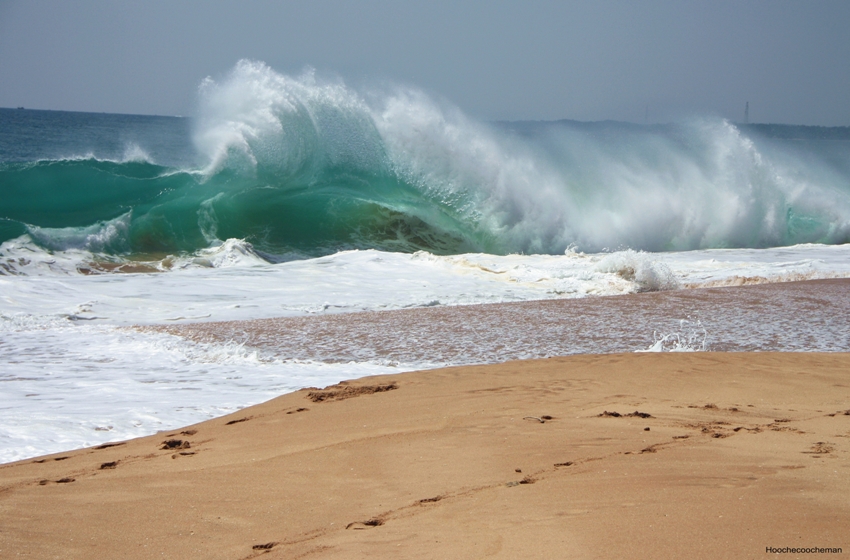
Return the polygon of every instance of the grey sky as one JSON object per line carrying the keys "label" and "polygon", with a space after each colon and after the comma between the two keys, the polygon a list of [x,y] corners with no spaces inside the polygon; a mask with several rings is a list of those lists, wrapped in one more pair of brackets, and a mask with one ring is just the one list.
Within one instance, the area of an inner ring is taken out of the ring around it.
{"label": "grey sky", "polygon": [[189,114],[201,79],[225,75],[241,57],[262,60],[279,72],[295,74],[308,65],[354,84],[386,79],[418,87],[448,100],[469,114],[482,119],[611,119],[643,122],[648,107],[649,122],[666,121],[693,114],[707,114],[742,120],[745,100],[750,102],[750,121],[850,126],[850,3],[846,1],[592,1],[584,2],[514,1],[230,1],[0,0],[0,106],[152,114]]}

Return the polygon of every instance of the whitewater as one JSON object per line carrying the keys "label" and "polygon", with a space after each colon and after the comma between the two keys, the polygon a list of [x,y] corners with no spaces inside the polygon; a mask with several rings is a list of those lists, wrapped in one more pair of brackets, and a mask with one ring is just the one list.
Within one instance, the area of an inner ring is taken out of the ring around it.
{"label": "whitewater", "polygon": [[[739,347],[766,350],[850,351],[846,301],[833,293],[830,321],[798,321],[785,330],[769,327],[770,309],[734,317],[694,304],[633,316],[597,321],[583,339],[536,336],[532,327],[507,327],[464,319],[469,328],[451,327],[458,351],[443,355],[427,349],[440,329],[417,334],[416,311],[548,300],[582,300],[582,315],[602,296],[850,277],[850,133],[843,129],[741,125],[711,117],[667,125],[559,122],[483,123],[412,87],[383,86],[361,91],[309,71],[293,78],[256,61],[241,61],[227,76],[200,84],[196,114],[192,119],[1,109],[0,123],[0,462],[153,433],[221,415],[293,390],[366,375],[572,353]],[[289,342],[262,344],[231,329],[225,338],[199,338],[171,328],[188,324],[292,318]],[[392,342],[392,353],[350,343],[343,348],[302,334],[331,316],[351,317],[343,338],[379,337]],[[390,328],[373,312],[415,312]]]}

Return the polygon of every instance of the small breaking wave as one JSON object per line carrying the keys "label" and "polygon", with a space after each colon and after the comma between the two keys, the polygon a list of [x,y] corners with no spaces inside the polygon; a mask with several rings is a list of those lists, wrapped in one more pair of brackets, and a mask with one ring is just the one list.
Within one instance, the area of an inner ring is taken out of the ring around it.
{"label": "small breaking wave", "polygon": [[128,234],[132,218],[132,212],[128,212],[115,219],[96,223],[92,225],[83,227],[48,228],[35,226],[28,226],[28,233],[33,242],[43,248],[52,251],[82,250],[94,253],[106,253],[119,254],[128,250]]}
{"label": "small breaking wave", "polygon": [[681,319],[679,331],[668,333],[662,333],[654,332],[653,335],[654,342],[647,348],[643,350],[638,350],[635,352],[695,352],[700,351],[704,352],[709,350],[708,339],[708,333],[706,329],[699,320]]}
{"label": "small breaking wave", "polygon": [[597,271],[615,274],[628,281],[635,282],[638,291],[660,291],[671,290],[679,288],[680,284],[670,268],[665,264],[659,261],[648,253],[631,250],[626,250],[609,254],[603,257],[596,266]]}
{"label": "small breaking wave", "polygon": [[49,244],[63,247],[54,249],[46,248],[28,235],[0,244],[0,275],[31,276],[92,275],[118,273],[156,273],[189,268],[224,268],[269,265],[269,261],[258,254],[250,243],[237,239],[229,239],[190,254],[177,255],[165,254],[132,255],[124,256],[101,252],[103,238],[112,235],[115,228],[104,226],[85,236],[74,230],[70,236],[54,236]]}

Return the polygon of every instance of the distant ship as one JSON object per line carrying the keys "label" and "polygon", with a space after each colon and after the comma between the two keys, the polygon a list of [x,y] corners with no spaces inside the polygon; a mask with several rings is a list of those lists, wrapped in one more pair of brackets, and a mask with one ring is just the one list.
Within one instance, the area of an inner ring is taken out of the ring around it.
{"label": "distant ship", "polygon": [[17,107],[18,110],[22,110],[26,109],[22,106]]}

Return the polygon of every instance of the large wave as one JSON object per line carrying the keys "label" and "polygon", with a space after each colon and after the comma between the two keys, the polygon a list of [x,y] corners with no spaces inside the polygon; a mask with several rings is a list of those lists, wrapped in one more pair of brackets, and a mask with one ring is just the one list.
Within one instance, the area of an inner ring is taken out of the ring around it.
{"label": "large wave", "polygon": [[[88,158],[0,164],[0,241],[26,234],[48,250],[81,249],[110,254],[193,252],[231,238],[245,239],[272,260],[288,255],[313,256],[350,248],[435,252],[560,253],[572,245],[588,251],[627,247],[655,251],[723,247],[767,247],[809,242],[836,244],[850,241],[850,171],[821,154],[823,145],[761,140],[720,119],[701,119],[666,127],[566,123],[486,124],[472,120],[453,107],[406,86],[359,93],[338,80],[322,81],[311,71],[295,78],[278,73],[262,63],[242,60],[222,81],[205,80],[201,86],[193,140],[204,164],[198,168],[172,169],[138,157],[119,162]],[[840,161],[850,161],[847,141],[830,146]]]}

